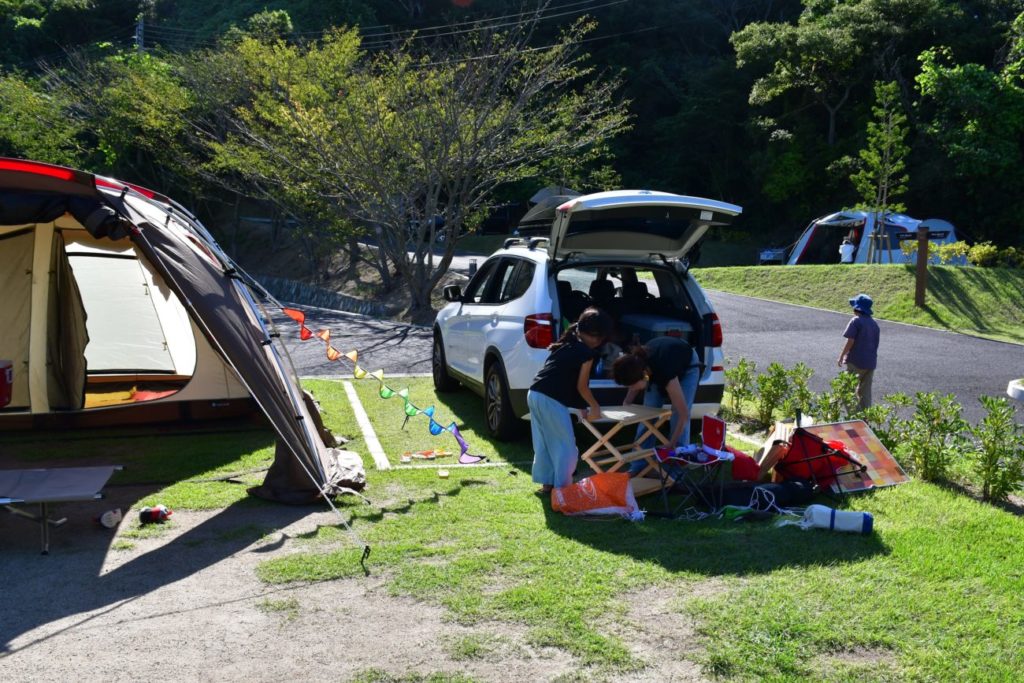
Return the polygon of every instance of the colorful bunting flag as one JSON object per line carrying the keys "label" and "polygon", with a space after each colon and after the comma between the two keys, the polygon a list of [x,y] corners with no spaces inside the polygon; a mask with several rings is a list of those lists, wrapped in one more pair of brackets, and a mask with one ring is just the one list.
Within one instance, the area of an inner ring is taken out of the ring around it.
{"label": "colorful bunting flag", "polygon": [[[379,382],[379,396],[383,399],[388,399],[397,395],[404,400],[405,421],[403,423],[403,429],[410,418],[420,414],[427,415],[429,422],[428,427],[431,434],[436,436],[446,431],[450,432],[460,445],[460,456],[458,462],[462,464],[475,464],[486,460],[486,456],[472,454],[468,453],[469,445],[462,436],[455,422],[450,423],[446,428],[434,419],[435,407],[431,406],[421,409],[414,405],[409,398],[409,391],[407,387],[396,392],[384,383],[384,369],[369,372],[358,365],[358,350],[352,350],[343,354],[330,344],[331,332],[328,328],[317,332],[315,336],[326,344],[326,355],[329,361],[336,361],[343,357],[353,364],[353,375],[355,379],[373,378]],[[305,314],[297,309],[282,308],[283,313],[300,325],[300,340],[307,340],[315,335],[305,326]]]}

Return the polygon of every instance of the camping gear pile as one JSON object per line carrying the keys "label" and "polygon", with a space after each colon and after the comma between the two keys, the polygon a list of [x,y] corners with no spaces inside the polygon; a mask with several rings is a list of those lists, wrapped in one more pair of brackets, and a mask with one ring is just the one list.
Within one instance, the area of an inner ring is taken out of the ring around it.
{"label": "camping gear pile", "polygon": [[[822,529],[868,534],[874,529],[870,513],[841,510],[813,502],[820,494],[836,498],[848,493],[904,483],[910,479],[863,420],[798,427],[779,422],[756,458],[725,444],[725,422],[707,415],[702,422],[702,443],[673,449],[659,448],[653,449],[664,482],[673,482],[670,492],[681,495],[672,507],[667,486],[662,489],[663,512],[647,512],[651,515],[687,520],[716,519],[755,521],[774,519],[781,525],[791,524],[804,529]],[[638,522],[645,517],[637,505],[626,475],[615,472],[601,472],[552,493],[552,508],[570,515],[618,515]]]}

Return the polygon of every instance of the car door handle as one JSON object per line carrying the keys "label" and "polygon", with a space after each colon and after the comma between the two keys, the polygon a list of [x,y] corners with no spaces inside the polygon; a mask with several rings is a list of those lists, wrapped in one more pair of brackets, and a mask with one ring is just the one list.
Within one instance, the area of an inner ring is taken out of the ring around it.
{"label": "car door handle", "polygon": [[493,313],[491,317],[491,321],[492,325],[497,325],[499,321],[499,317],[497,313]]}

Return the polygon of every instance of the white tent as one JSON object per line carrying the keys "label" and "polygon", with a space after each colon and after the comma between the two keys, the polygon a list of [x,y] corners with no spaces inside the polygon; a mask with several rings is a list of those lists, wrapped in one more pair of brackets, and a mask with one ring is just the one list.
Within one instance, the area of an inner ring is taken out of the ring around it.
{"label": "white tent", "polygon": [[302,391],[266,306],[278,306],[257,283],[240,271],[193,216],[168,198],[123,182],[57,166],[0,157],[0,289],[5,295],[0,307],[0,359],[13,361],[14,379],[11,404],[0,409],[0,429],[32,429],[235,416],[259,406],[278,435],[278,455],[260,495],[296,501],[313,499],[345,480],[358,489],[365,483],[360,464],[342,463],[342,453],[325,445],[315,407]]}
{"label": "white tent", "polygon": [[954,226],[948,222],[940,219],[919,220],[902,214],[887,213],[882,221],[880,214],[853,210],[845,210],[813,220],[804,230],[789,256],[788,265],[823,264],[839,263],[839,247],[844,238],[850,238],[855,246],[854,263],[916,263],[916,253],[908,258],[900,249],[899,234],[915,232],[922,226],[932,231],[946,233],[944,237],[931,240],[931,244],[944,244],[958,241]]}

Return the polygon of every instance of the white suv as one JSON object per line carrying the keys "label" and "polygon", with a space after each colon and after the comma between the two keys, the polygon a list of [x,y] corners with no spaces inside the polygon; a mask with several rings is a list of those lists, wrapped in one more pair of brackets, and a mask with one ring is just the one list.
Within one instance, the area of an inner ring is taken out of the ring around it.
{"label": "white suv", "polygon": [[[724,388],[722,334],[719,320],[700,285],[688,274],[688,255],[710,226],[727,224],[743,210],[737,205],[706,199],[645,190],[623,190],[565,198],[564,203],[551,202],[547,218],[538,219],[536,207],[521,224],[544,225],[545,236],[512,238],[482,264],[463,291],[459,285],[446,286],[443,297],[450,302],[436,315],[431,369],[437,391],[450,391],[464,384],[484,397],[487,429],[500,440],[529,433],[518,420],[528,414],[526,394],[548,354],[547,348],[586,306],[596,305],[614,316],[617,331],[605,349],[609,360],[627,345],[661,335],[682,336],[695,347],[704,364],[691,418],[695,420],[718,411]],[[598,363],[590,386],[603,406],[621,403],[625,390],[610,380],[610,363]]]}

